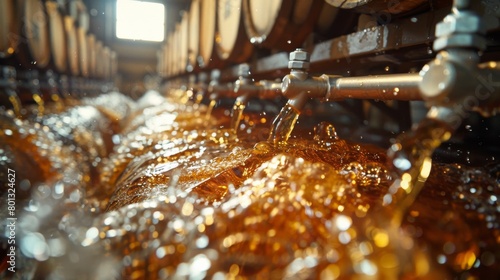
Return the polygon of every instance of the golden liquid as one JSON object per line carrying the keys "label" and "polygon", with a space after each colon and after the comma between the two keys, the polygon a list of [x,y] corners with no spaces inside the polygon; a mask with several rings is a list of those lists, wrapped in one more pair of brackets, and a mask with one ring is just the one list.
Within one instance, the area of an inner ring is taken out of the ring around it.
{"label": "golden liquid", "polygon": [[282,109],[279,115],[275,119],[272,125],[271,131],[269,137],[269,141],[275,144],[286,142],[289,138],[294,128],[300,114],[300,113],[296,108],[291,105],[287,103]]}
{"label": "golden liquid", "polygon": [[[150,219],[151,234],[137,241],[133,231],[115,240],[120,249],[136,261],[122,269],[123,277],[160,279],[166,275],[202,275],[209,278],[215,275],[224,275],[229,278],[282,278],[300,275],[300,278],[370,278],[387,279],[416,278],[443,279],[460,271],[469,270],[481,255],[490,264],[492,259],[491,250],[481,251],[470,238],[462,238],[451,233],[458,230],[469,236],[489,235],[488,244],[495,244],[496,239],[485,231],[472,232],[463,214],[455,214],[445,219],[446,227],[427,230],[436,221],[450,214],[450,208],[432,193],[450,192],[456,184],[444,185],[441,181],[453,181],[456,176],[446,164],[448,175],[444,176],[439,170],[428,175],[431,185],[421,190],[426,173],[417,168],[420,179],[411,183],[410,193],[395,193],[392,197],[394,207],[389,211],[381,207],[388,189],[393,185],[384,152],[377,148],[349,143],[339,138],[331,124],[322,123],[315,127],[314,140],[289,140],[276,146],[265,140],[251,146],[244,134],[239,133],[236,139],[229,130],[194,130],[177,138],[170,133],[167,141],[153,140],[149,147],[157,146],[156,152],[148,148],[144,154],[131,161],[121,177],[107,210],[121,211],[123,217],[127,211],[134,211],[136,223],[140,221],[141,213],[156,213],[159,218],[176,222],[164,223]],[[404,155],[403,151],[411,151],[413,166],[425,166],[433,150],[447,138],[448,130],[438,122],[426,121],[416,130],[419,140],[411,137],[398,140],[402,148],[398,155]],[[180,273],[178,268],[185,259],[194,266]],[[429,202],[443,205],[439,211],[429,208]],[[415,195],[419,189],[424,194],[422,199]],[[422,141],[422,145],[415,149],[415,141]],[[196,267],[198,261],[210,265]],[[484,217],[477,220],[473,223],[484,223]],[[434,248],[431,253],[426,249],[429,244]],[[478,187],[477,183],[472,183],[471,189]],[[488,211],[496,212],[494,205]],[[146,259],[140,256],[148,252]],[[462,204],[462,213],[467,211]],[[181,139],[191,139],[187,143]]]}
{"label": "golden liquid", "polygon": [[204,94],[203,92],[197,92],[199,93],[195,94],[195,96],[194,100],[195,104],[201,104],[203,100]]}
{"label": "golden liquid", "polygon": [[107,133],[109,122],[94,108],[86,106],[72,107],[61,113],[57,114],[51,113],[53,107],[49,106],[45,115],[41,117],[29,116],[24,120],[16,119],[8,114],[0,116],[2,120],[0,135],[0,153],[6,153],[6,157],[0,156],[0,165],[4,171],[10,169],[16,170],[18,192],[19,204],[34,190],[30,189],[42,183],[49,183],[64,178],[78,178],[79,191],[85,193],[89,199],[94,196],[98,197],[100,193],[100,163],[109,154],[109,144],[111,135]]}
{"label": "golden liquid", "polygon": [[[139,115],[134,119],[129,121],[120,145],[115,148],[115,152],[111,157],[109,163],[103,167],[103,175],[101,179],[105,184],[109,198],[113,192],[117,193],[116,197],[120,197],[121,188],[116,188],[118,180],[128,182],[122,174],[127,172],[126,168],[131,169],[132,164],[138,168],[146,167],[152,163],[167,166],[169,161],[178,161],[187,164],[194,160],[200,160],[200,166],[204,166],[203,160],[207,159],[221,147],[228,149],[228,142],[233,143],[234,135],[231,131],[214,129],[210,131],[203,131],[204,128],[219,127],[229,121],[224,111],[215,110],[208,120],[203,117],[206,110],[205,106],[187,106],[169,103],[158,110],[154,108],[143,111],[143,115]],[[177,113],[171,113],[175,109],[180,111]],[[148,188],[144,187],[144,192],[148,192]],[[165,154],[166,149],[172,151]],[[119,203],[126,203],[125,200]]]}
{"label": "golden liquid", "polygon": [[[131,127],[122,130],[121,141],[105,166],[110,186],[94,188],[94,193],[107,194],[114,185],[107,213],[100,215],[79,210],[66,216],[56,228],[68,236],[65,255],[57,259],[65,263],[60,273],[68,278],[83,264],[91,263],[100,269],[85,270],[91,279],[106,273],[113,275],[105,278],[144,279],[186,278],[283,279],[394,279],[497,278],[500,272],[496,257],[500,249],[498,168],[468,168],[464,166],[433,163],[429,175],[425,171],[431,152],[447,137],[448,129],[439,123],[427,120],[416,130],[415,135],[399,139],[389,158],[393,164],[395,158],[406,159],[413,164],[399,173],[415,172],[417,181],[409,180],[404,194],[399,181],[395,192],[391,192],[395,185],[385,151],[372,146],[352,143],[339,138],[333,125],[321,122],[315,129],[312,139],[290,139],[291,130],[283,125],[294,121],[283,122],[271,135],[284,135],[279,131],[290,131],[286,137],[278,137],[277,146],[260,128],[268,122],[260,116],[243,115],[237,134],[233,133],[227,111],[214,110],[207,121],[204,110],[192,110],[193,106],[172,103],[159,109],[146,110],[125,123]],[[72,262],[68,256],[73,253],[78,254],[79,262]],[[391,203],[383,208],[387,192],[391,195]]]}
{"label": "golden liquid", "polygon": [[231,122],[230,127],[235,131],[237,131],[240,123],[243,116],[243,112],[246,106],[246,104],[238,100],[237,99],[234,105],[231,113]]}
{"label": "golden liquid", "polygon": [[209,119],[215,106],[217,102],[215,99],[211,99],[209,104],[208,109],[206,113],[206,118]]}
{"label": "golden liquid", "polygon": [[[107,253],[130,256],[133,260],[121,270],[122,277],[160,279],[167,275],[174,276],[202,274],[209,278],[222,273],[228,277],[257,278],[281,278],[300,275],[300,279],[321,278],[370,278],[387,279],[418,278],[441,279],[472,269],[478,258],[489,264],[481,268],[488,270],[492,264],[493,252],[499,249],[496,239],[499,231],[476,230],[475,227],[486,228],[486,219],[480,215],[471,216],[467,206],[480,201],[485,215],[494,215],[497,206],[490,203],[492,195],[499,196],[499,191],[491,185],[495,179],[472,169],[450,165],[439,165],[429,177],[429,184],[409,209],[409,213],[397,233],[386,223],[376,224],[382,214],[378,211],[383,195],[391,183],[384,165],[385,159],[382,152],[373,153],[371,149],[349,144],[341,140],[327,141],[319,135],[314,142],[291,141],[287,149],[273,152],[274,146],[264,142],[257,145],[250,159],[239,167],[244,171],[250,161],[263,160],[240,185],[227,185],[236,182],[234,178],[226,177],[217,184],[209,184],[204,191],[194,193],[180,188],[178,183],[171,184],[149,201],[120,208],[100,218],[101,227],[94,223],[113,249]],[[203,198],[221,195],[220,200],[207,206]],[[331,135],[332,127],[323,123],[320,135]],[[336,160],[334,165],[326,163],[320,155],[330,154]],[[482,240],[489,245],[481,249],[474,240]],[[184,261],[189,264],[187,271],[177,269]],[[137,232],[133,229],[139,226],[147,230]],[[479,196],[469,190],[483,190]],[[342,165],[338,158],[349,158]],[[228,187],[220,193],[223,183]],[[92,241],[98,246],[99,239]],[[199,262],[210,265],[198,266]],[[307,160],[297,154],[308,156]],[[198,174],[195,170],[189,176]]]}
{"label": "golden liquid", "polygon": [[37,105],[37,114],[38,116],[42,116],[44,114],[45,106],[43,99],[38,93],[33,93],[32,95],[32,99],[34,100]]}
{"label": "golden liquid", "polygon": [[390,208],[393,216],[392,219],[394,226],[398,227],[407,211],[423,188],[431,170],[432,165],[432,161],[431,157],[434,152],[442,143],[450,138],[452,129],[446,124],[434,119],[424,119],[414,130],[399,137],[395,144],[393,144],[389,150],[389,159],[392,163],[397,173],[398,178],[390,188],[388,193],[384,198],[385,204],[391,204]]}
{"label": "golden liquid", "polygon": [[[29,178],[34,184],[49,181],[57,175],[52,168],[52,164],[48,156],[39,152],[39,148],[36,143],[40,143],[42,139],[38,139],[37,135],[34,129],[29,130],[27,126],[20,120],[13,119],[13,116],[4,115],[0,115],[0,145],[2,148],[2,152],[7,157],[0,157],[0,165],[2,168],[2,180],[6,180],[9,168],[15,170],[18,178]],[[25,190],[18,194],[18,198],[26,198],[29,192]]]}
{"label": "golden liquid", "polygon": [[11,94],[13,95],[9,95],[9,100],[11,104],[13,107],[14,112],[17,118],[18,116],[18,118],[22,117],[21,110],[22,104],[17,94]]}
{"label": "golden liquid", "polygon": [[57,112],[62,112],[64,109],[65,108],[63,100],[60,98],[59,94],[55,93],[51,93],[50,95],[51,99],[55,105]]}

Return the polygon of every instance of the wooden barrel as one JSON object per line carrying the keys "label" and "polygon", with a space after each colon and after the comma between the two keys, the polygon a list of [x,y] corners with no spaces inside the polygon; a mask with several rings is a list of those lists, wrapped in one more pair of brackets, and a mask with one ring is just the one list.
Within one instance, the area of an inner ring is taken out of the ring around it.
{"label": "wooden barrel", "polygon": [[170,68],[170,53],[171,37],[172,39],[171,33],[169,33],[166,38],[167,38],[165,44],[165,53],[163,59],[165,61],[163,61],[165,72],[165,77],[169,77],[171,69]]}
{"label": "wooden barrel", "polygon": [[426,5],[432,5],[434,1],[430,0],[401,0],[397,1],[377,0],[324,0],[328,3],[336,7],[346,9],[354,9],[359,12],[371,14],[384,12],[385,13],[397,14],[410,11]]}
{"label": "wooden barrel", "polygon": [[182,18],[180,25],[180,35],[179,40],[180,40],[179,44],[180,44],[179,50],[180,66],[180,73],[185,73],[188,69],[188,52],[189,30],[189,17],[187,12],[184,12]]}
{"label": "wooden barrel", "polygon": [[76,26],[81,27],[86,31],[88,31],[89,27],[89,21],[90,17],[88,13],[87,8],[83,1],[81,0],[57,0],[57,1],[66,3],[66,8],[67,14],[73,18]]}
{"label": "wooden barrel", "polygon": [[331,27],[335,19],[339,12],[339,8],[333,6],[328,4],[325,2],[316,23],[315,30],[316,30],[321,34],[327,34]]}
{"label": "wooden barrel", "polygon": [[102,53],[103,67],[103,78],[106,80],[110,80],[111,74],[111,51],[109,47],[104,45]]}
{"label": "wooden barrel", "polygon": [[19,28],[16,23],[15,17],[16,15],[14,4],[14,0],[4,0],[0,2],[0,58],[7,58],[11,56],[14,52],[16,47],[16,41],[12,35],[16,33]]}
{"label": "wooden barrel", "polygon": [[168,55],[168,70],[169,76],[174,76],[175,74],[176,69],[175,68],[175,55],[174,55],[176,50],[175,43],[176,45],[175,38],[176,40],[176,35],[175,31],[170,34],[170,36],[171,38],[169,42]]}
{"label": "wooden barrel", "polygon": [[68,56],[67,56],[69,68],[69,73],[74,76],[80,75],[79,59],[78,48],[78,37],[76,29],[74,25],[74,19],[68,15],[64,17],[65,24],[66,42],[67,46],[67,50]]}
{"label": "wooden barrel", "polygon": [[331,5],[326,2],[323,2],[323,6],[315,24],[314,31],[320,41],[324,39],[328,39],[337,37],[348,34],[354,31],[357,20],[359,15],[348,10],[335,7]]}
{"label": "wooden barrel", "polygon": [[173,51],[172,49],[173,54],[172,55],[173,60],[172,63],[173,75],[176,75],[180,73],[180,58],[179,54],[180,48],[180,23],[177,23],[173,35],[172,45]]}
{"label": "wooden barrel", "polygon": [[89,76],[92,77],[96,77],[96,42],[95,35],[89,33],[86,37],[87,41],[88,59],[88,64]]}
{"label": "wooden barrel", "polygon": [[322,5],[324,4],[322,0],[298,0],[294,1],[278,0],[243,0],[243,8],[245,20],[245,27],[251,42],[264,48],[290,51],[301,46],[308,35],[312,33],[314,26],[321,11]]}
{"label": "wooden barrel", "polygon": [[236,63],[246,62],[251,55],[253,50],[253,46],[248,39],[245,28],[242,8],[243,0],[218,0],[217,9],[218,7],[217,16],[216,50],[221,59]]}
{"label": "wooden barrel", "polygon": [[88,47],[87,34],[89,27],[89,15],[86,7],[82,0],[70,0],[70,13],[74,20],[75,27],[76,29],[77,39],[79,62],[80,75],[84,77],[89,77],[89,62]]}
{"label": "wooden barrel", "polygon": [[183,70],[183,65],[186,65],[183,61],[183,55],[180,53],[183,53],[182,45],[182,22],[179,22],[176,27],[176,32],[174,42],[175,47],[174,56],[174,64],[175,74],[177,75],[182,74]]}
{"label": "wooden barrel", "polygon": [[216,12],[217,14],[216,0],[202,0],[201,3],[200,32],[200,52],[199,59],[198,63],[201,68],[208,68],[221,67],[222,65],[221,61],[217,54],[215,44],[216,20],[217,19]]}
{"label": "wooden barrel", "polygon": [[110,66],[109,71],[110,73],[109,80],[114,80],[118,72],[118,57],[116,51],[111,50],[110,53],[110,57],[109,62],[110,60]]}
{"label": "wooden barrel", "polygon": [[172,32],[168,34],[166,43],[165,54],[164,60],[166,77],[169,77],[173,75],[173,69],[171,55],[173,44],[174,32],[173,34]]}
{"label": "wooden barrel", "polygon": [[64,22],[64,18],[59,11],[59,4],[55,1],[46,1],[45,6],[48,17],[49,27],[50,43],[53,69],[60,73],[65,73],[68,67],[67,64],[67,51],[65,42],[66,38]]}
{"label": "wooden barrel", "polygon": [[89,63],[87,39],[86,33],[85,29],[79,26],[80,27],[76,27],[77,37],[78,50],[79,60],[80,72],[81,76],[86,77],[90,76],[89,75]]}
{"label": "wooden barrel", "polygon": [[98,40],[96,40],[95,48],[96,60],[96,68],[95,77],[99,79],[103,79],[104,77],[104,61],[103,49],[104,47],[102,42]]}
{"label": "wooden barrel", "polygon": [[156,67],[156,72],[159,77],[164,77],[164,53],[165,47],[163,44],[160,49],[156,53],[157,64]]}
{"label": "wooden barrel", "polygon": [[161,77],[167,77],[168,73],[168,42],[165,42],[164,47],[163,45],[162,58],[162,63],[161,61],[162,67],[162,72],[163,76]]}
{"label": "wooden barrel", "polygon": [[79,1],[77,6],[78,16],[77,20],[78,26],[87,32],[88,32],[90,23],[90,18],[89,14],[85,5],[82,1]]}
{"label": "wooden barrel", "polygon": [[198,61],[200,38],[200,0],[193,0],[190,7],[189,14],[189,26],[188,59],[189,65],[193,70],[198,68]]}
{"label": "wooden barrel", "polygon": [[48,31],[48,21],[45,13],[44,6],[41,0],[21,0],[15,2],[16,15],[14,19],[16,21],[15,25],[18,26],[16,32],[8,37],[13,38],[14,42],[16,58],[23,67],[30,69],[34,67],[45,69],[50,64],[50,42]]}
{"label": "wooden barrel", "polygon": [[174,76],[176,73],[176,67],[175,62],[176,60],[174,54],[176,50],[176,39],[177,35],[174,28],[174,30],[171,34],[171,39],[169,43],[169,52],[170,56],[169,61],[170,59],[169,66],[169,72],[171,76]]}

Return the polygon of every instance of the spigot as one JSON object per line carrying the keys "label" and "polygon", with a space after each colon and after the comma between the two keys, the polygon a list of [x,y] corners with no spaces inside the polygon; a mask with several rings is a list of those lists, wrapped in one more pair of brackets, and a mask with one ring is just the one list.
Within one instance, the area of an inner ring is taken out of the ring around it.
{"label": "spigot", "polygon": [[[309,97],[314,97],[309,94],[311,93],[315,94],[322,89],[312,91],[309,90],[311,85],[308,71],[310,66],[310,56],[308,52],[303,49],[297,49],[290,53],[289,56],[288,68],[291,69],[290,74],[284,77],[282,83],[282,93],[289,99],[288,104],[300,110],[304,107]],[[292,89],[289,86],[293,84],[298,86]],[[322,88],[325,84],[320,82],[318,85]]]}
{"label": "spigot", "polygon": [[[231,128],[237,131],[242,115],[243,111],[251,98],[255,98],[258,97],[264,99],[271,99],[275,98],[282,93],[276,90],[277,87],[276,84],[269,81],[254,82],[252,78],[251,80],[250,67],[248,64],[241,64],[238,69],[239,79],[235,82],[234,93],[236,98],[231,114],[232,117],[231,122]],[[281,85],[279,83],[279,88]]]}
{"label": "spigot", "polygon": [[[477,111],[486,117],[496,114],[500,106],[500,68],[496,62],[491,62],[480,64],[480,53],[486,49],[486,40],[485,35],[488,27],[482,17],[472,8],[472,2],[467,0],[454,0],[452,12],[436,25],[436,39],[433,46],[434,50],[439,52],[434,60],[424,66],[420,73],[422,80],[419,87],[423,98],[429,107],[443,107],[452,108],[456,113],[451,121],[455,127],[459,119],[463,119],[467,115],[466,111]],[[498,19],[492,23],[490,18],[488,23],[498,27]]]}

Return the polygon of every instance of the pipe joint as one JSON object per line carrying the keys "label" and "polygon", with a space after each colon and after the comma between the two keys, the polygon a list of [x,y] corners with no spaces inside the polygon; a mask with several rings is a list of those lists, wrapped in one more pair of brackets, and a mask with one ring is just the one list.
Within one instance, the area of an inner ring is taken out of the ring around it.
{"label": "pipe joint", "polygon": [[459,60],[449,59],[445,56],[441,55],[422,69],[421,73],[422,81],[419,87],[423,98],[429,107],[436,106],[455,108],[460,107],[462,111],[476,111],[487,117],[497,114],[500,107],[500,64],[496,62],[489,62],[477,65],[475,64],[464,63]]}
{"label": "pipe joint", "polygon": [[330,82],[331,76],[323,75],[319,77],[311,77],[304,79],[299,78],[295,75],[289,74],[284,77],[282,81],[282,86],[281,90],[284,96],[289,99],[293,99],[299,96],[305,96],[309,98],[317,98],[324,99],[328,93],[330,89]]}

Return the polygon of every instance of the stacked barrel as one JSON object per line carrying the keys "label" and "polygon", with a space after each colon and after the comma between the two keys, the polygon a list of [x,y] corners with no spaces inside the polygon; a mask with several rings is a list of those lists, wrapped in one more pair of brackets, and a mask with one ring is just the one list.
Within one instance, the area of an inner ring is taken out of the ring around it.
{"label": "stacked barrel", "polygon": [[14,67],[18,72],[22,72],[35,70],[43,74],[48,71],[74,78],[79,78],[101,82],[108,81],[116,74],[116,67],[110,66],[116,63],[116,53],[106,46],[93,34],[89,32],[89,14],[85,5],[81,0],[68,0],[64,1],[48,0],[25,0],[19,1],[8,0],[0,2],[0,17],[2,21],[0,28],[0,67]]}
{"label": "stacked barrel", "polygon": [[162,47],[159,56],[158,67],[160,75],[167,78],[189,73],[218,68],[248,61],[254,54],[263,53],[267,54],[271,51],[290,51],[303,45],[313,31],[317,34],[327,33],[337,17],[339,10],[322,0],[290,1],[265,0],[261,1],[235,0],[193,0],[188,10],[184,12],[175,29],[168,35],[165,43]]}

